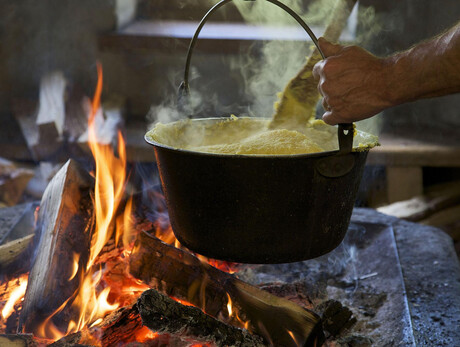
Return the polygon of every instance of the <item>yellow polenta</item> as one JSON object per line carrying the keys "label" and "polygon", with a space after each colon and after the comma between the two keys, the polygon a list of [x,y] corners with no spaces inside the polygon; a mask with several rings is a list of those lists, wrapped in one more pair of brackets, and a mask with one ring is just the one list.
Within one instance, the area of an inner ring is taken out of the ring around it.
{"label": "yellow polenta", "polygon": [[[270,119],[262,118],[234,117],[229,118],[184,120],[166,124],[159,123],[145,135],[148,139],[169,147],[208,153],[248,155],[287,155],[313,153],[334,150],[338,149],[337,128],[329,126],[320,120],[311,121],[303,128],[298,130],[278,129],[269,129]],[[354,150],[363,150],[377,145],[377,137],[356,130],[354,141]]]}

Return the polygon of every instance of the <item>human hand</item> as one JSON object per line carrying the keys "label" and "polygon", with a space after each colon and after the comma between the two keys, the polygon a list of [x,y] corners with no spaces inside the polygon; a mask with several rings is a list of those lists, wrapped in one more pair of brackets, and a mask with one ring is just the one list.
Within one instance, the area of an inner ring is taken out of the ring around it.
{"label": "human hand", "polygon": [[355,46],[343,46],[331,43],[322,37],[318,41],[321,49],[327,58],[314,65],[313,74],[318,81],[318,90],[323,96],[323,106],[326,111],[322,117],[325,122],[331,125],[354,122],[371,117],[388,107],[393,105],[389,98],[390,92],[387,82],[390,65],[385,59],[378,58],[362,48]]}

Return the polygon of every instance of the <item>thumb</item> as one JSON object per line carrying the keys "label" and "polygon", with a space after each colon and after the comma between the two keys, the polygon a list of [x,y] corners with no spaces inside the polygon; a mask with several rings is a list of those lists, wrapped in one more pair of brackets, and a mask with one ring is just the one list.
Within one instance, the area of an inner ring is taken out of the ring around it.
{"label": "thumb", "polygon": [[338,44],[334,44],[327,40],[322,37],[318,38],[318,43],[325,56],[327,57],[335,55],[337,55],[343,48],[344,47]]}

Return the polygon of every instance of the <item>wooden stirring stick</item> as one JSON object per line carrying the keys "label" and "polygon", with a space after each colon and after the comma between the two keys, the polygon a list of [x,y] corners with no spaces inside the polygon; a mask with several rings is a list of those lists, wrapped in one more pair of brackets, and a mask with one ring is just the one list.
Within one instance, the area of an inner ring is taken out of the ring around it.
{"label": "wooden stirring stick", "polygon": [[[316,47],[308,58],[305,64],[294,78],[289,81],[280,97],[280,101],[275,104],[275,113],[272,118],[269,128],[274,129],[280,128],[287,129],[298,129],[303,127],[307,124],[308,120],[314,117],[316,105],[320,95],[317,89],[317,83],[312,74],[312,70],[315,64],[322,59],[321,55]],[[337,0],[336,5],[331,15],[323,37],[329,41],[337,41],[347,22],[347,20],[357,0]]]}

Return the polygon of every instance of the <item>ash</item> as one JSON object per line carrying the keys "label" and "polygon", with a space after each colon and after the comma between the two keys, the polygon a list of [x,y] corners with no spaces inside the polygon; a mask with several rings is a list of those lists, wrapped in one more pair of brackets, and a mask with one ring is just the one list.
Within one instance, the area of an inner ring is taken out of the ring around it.
{"label": "ash", "polygon": [[[312,309],[322,316],[328,346],[453,346],[460,342],[460,334],[457,329],[460,309],[459,290],[460,269],[456,256],[445,258],[446,266],[452,267],[452,275],[445,279],[437,279],[435,273],[440,274],[431,264],[439,264],[439,260],[426,259],[424,247],[418,246],[426,240],[426,232],[438,242],[432,242],[430,254],[435,258],[437,252],[446,256],[446,244],[450,241],[438,230],[429,230],[417,224],[404,222],[404,228],[398,219],[380,214],[372,210],[356,208],[346,237],[338,248],[326,255],[315,259],[295,263],[268,265],[244,265],[237,275],[240,279],[260,287],[276,295],[290,299],[303,306]],[[440,292],[435,290],[421,298],[420,291],[425,278],[433,278],[433,282],[451,280],[450,292]],[[422,263],[424,274],[413,272],[413,261]],[[413,244],[404,245],[404,236],[407,240],[409,233],[414,233]],[[429,265],[423,266],[423,260]],[[451,315],[455,320],[448,320]],[[449,304],[442,305],[447,300]]]}

